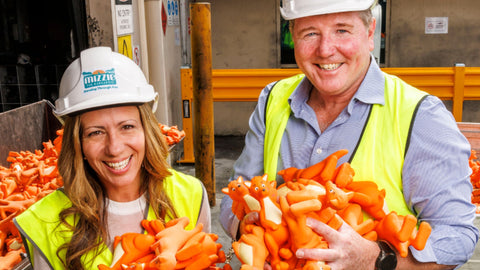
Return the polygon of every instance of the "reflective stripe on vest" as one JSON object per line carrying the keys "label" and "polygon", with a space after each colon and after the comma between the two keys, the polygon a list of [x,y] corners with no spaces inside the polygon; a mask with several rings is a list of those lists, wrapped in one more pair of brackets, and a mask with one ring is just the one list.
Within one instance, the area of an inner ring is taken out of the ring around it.
{"label": "reflective stripe on vest", "polygon": [[305,75],[303,74],[300,74],[278,81],[272,89],[271,89],[267,103],[266,118],[265,116],[266,125],[264,147],[264,171],[267,175],[269,180],[271,181],[276,179],[281,140],[283,136],[283,133],[286,127],[291,110],[288,101],[291,94],[294,91]]}
{"label": "reflective stripe on vest", "polygon": [[[402,190],[402,170],[405,153],[407,148],[410,129],[417,107],[422,99],[428,94],[410,86],[394,76],[384,73],[385,79],[385,106],[378,104],[374,104],[362,136],[351,158],[351,165],[355,172],[354,181],[367,180],[376,182],[380,189],[385,188],[387,205],[390,210],[394,210],[403,215],[411,212],[405,202]],[[271,91],[266,110],[266,126],[264,150],[264,171],[268,173],[270,179],[275,179],[280,150],[280,145],[291,110],[288,103],[288,99],[303,77],[298,75],[279,81]]]}
{"label": "reflective stripe on vest", "polygon": [[[23,238],[27,241],[29,257],[33,261],[33,246],[42,252],[47,261],[53,269],[64,269],[62,262],[57,257],[57,249],[71,238],[72,232],[63,224],[59,224],[59,214],[62,210],[71,206],[71,202],[63,192],[58,190],[44,197],[44,198],[30,207],[20,215],[16,217],[14,221],[16,226],[22,234]],[[174,170],[169,171],[173,174],[164,180],[165,191],[171,200],[176,212],[179,217],[185,216],[189,218],[190,222],[186,228],[188,230],[194,228],[197,223],[203,198],[203,189],[200,181],[192,176],[181,173]],[[101,264],[110,265],[113,259],[113,255],[106,246],[102,244],[103,251],[97,255],[93,250],[82,256],[82,261],[85,269],[97,269],[97,265]],[[147,219],[151,220],[156,218],[152,207],[149,207]],[[68,216],[67,221],[73,225],[73,216]],[[60,256],[65,259],[66,250],[61,251]],[[171,220],[167,216],[166,221]]]}

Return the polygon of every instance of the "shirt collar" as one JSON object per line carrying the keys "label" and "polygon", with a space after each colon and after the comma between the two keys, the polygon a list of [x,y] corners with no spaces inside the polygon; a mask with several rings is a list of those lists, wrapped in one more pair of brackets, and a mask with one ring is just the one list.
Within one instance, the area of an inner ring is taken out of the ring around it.
{"label": "shirt collar", "polygon": [[373,57],[372,55],[369,68],[365,77],[356,93],[353,98],[365,103],[370,104],[379,104],[384,105],[385,101],[384,96],[385,78],[383,73]]}

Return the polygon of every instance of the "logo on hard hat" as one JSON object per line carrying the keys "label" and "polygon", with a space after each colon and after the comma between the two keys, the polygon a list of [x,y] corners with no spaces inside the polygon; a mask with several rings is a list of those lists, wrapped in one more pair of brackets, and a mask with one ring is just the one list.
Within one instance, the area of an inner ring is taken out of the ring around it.
{"label": "logo on hard hat", "polygon": [[84,93],[87,92],[101,90],[105,90],[114,88],[118,88],[117,86],[114,68],[107,70],[96,70],[92,72],[83,72]]}

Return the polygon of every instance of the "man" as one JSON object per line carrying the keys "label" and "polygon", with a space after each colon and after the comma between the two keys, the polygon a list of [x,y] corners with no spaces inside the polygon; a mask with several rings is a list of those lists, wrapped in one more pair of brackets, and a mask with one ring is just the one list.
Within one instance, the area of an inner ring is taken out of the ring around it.
{"label": "man", "polygon": [[[469,180],[470,170],[468,163],[471,146],[459,130],[453,117],[438,98],[413,88],[397,78],[382,72],[373,57],[375,22],[370,9],[376,5],[376,0],[283,0],[281,11],[283,18],[290,21],[296,61],[303,74],[267,85],[260,95],[256,109],[251,116],[244,150],[235,164],[232,179],[242,176],[247,179],[264,173],[281,184],[277,171],[291,167],[306,168],[321,161],[337,150],[348,149],[348,154],[340,159],[338,164],[349,162],[355,171],[355,180],[372,180],[387,191],[386,202],[389,210],[404,214],[414,214],[419,221],[427,221],[433,229],[425,248],[421,251],[411,248],[406,258],[394,254],[391,247],[364,239],[345,223],[337,231],[320,222],[311,219],[308,224],[328,241],[330,249],[298,249],[297,258],[325,261],[333,269],[452,269],[465,263],[473,253],[479,233],[473,224],[475,208],[470,202],[472,187]],[[220,217],[223,227],[235,237],[240,224],[250,223],[258,218],[254,214],[248,215],[241,222],[231,214],[231,199],[226,195],[222,200]]]}

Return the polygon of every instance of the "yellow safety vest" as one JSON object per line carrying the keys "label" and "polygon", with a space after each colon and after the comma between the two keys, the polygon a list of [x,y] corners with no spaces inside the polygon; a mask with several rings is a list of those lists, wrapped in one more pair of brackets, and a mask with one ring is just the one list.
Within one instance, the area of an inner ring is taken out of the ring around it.
{"label": "yellow safety vest", "polygon": [[288,78],[278,81],[271,90],[269,94],[265,119],[266,123],[265,124],[266,126],[264,142],[264,171],[267,175],[269,180],[276,180],[278,160],[280,153],[280,148],[281,140],[289,118],[291,111],[288,100],[292,92],[294,91],[305,75],[303,74],[299,74]]}
{"label": "yellow safety vest", "polygon": [[[72,205],[67,196],[61,191],[57,190],[42,199],[15,218],[14,222],[28,247],[27,249],[32,265],[34,264],[33,257],[33,248],[36,247],[46,258],[52,269],[64,269],[62,261],[58,258],[57,253],[58,248],[71,239],[73,232],[59,221],[59,213]],[[164,179],[164,185],[165,191],[172,201],[176,212],[179,217],[187,216],[191,221],[186,228],[188,230],[195,227],[198,219],[203,198],[203,188],[200,181],[192,176],[181,173],[174,170],[170,170],[172,175]],[[82,256],[82,262],[85,269],[96,269],[99,264],[110,265],[113,260],[113,254],[103,243],[99,248],[104,250],[98,255],[93,250]],[[153,210],[149,205],[147,220],[157,219]],[[68,224],[74,224],[73,217],[69,216],[67,219]],[[65,258],[66,251],[62,250],[60,257]],[[166,220],[169,220],[168,215]]]}
{"label": "yellow safety vest", "polygon": [[[356,151],[351,159],[351,165],[355,172],[354,181],[374,181],[380,189],[386,189],[386,203],[389,210],[395,210],[399,215],[412,214],[403,197],[402,184],[402,170],[411,128],[416,110],[422,99],[428,94],[407,84],[395,76],[385,74],[385,105],[376,104],[372,105],[371,111]],[[264,149],[264,170],[269,176],[270,180],[275,180],[281,140],[291,111],[288,103],[288,99],[293,91],[305,76],[297,75],[278,82],[271,91],[268,101],[266,112],[266,127]]]}

